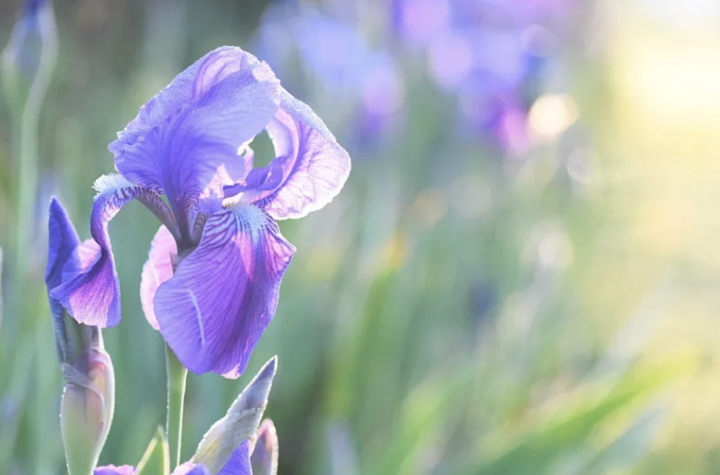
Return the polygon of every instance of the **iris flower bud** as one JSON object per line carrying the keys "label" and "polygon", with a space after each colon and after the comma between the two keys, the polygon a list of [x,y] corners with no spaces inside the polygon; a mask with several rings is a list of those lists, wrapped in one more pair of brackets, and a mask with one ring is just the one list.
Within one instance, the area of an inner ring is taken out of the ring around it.
{"label": "iris flower bud", "polygon": [[63,363],[62,367],[65,384],[61,404],[61,430],[69,475],[84,475],[91,474],[96,465],[110,428],[114,407],[114,372],[110,356],[101,348],[90,348],[73,364]]}
{"label": "iris flower bud", "polygon": [[[58,355],[65,383],[61,403],[61,429],[69,475],[90,475],[95,467],[110,428],[114,410],[114,371],[110,356],[105,352],[100,329],[79,323],[70,317],[58,301],[50,297],[50,306],[53,319]],[[96,248],[81,244],[66,212],[57,200],[53,198],[50,205],[49,226],[49,249],[46,281],[48,292],[85,267],[89,259],[93,259]]]}

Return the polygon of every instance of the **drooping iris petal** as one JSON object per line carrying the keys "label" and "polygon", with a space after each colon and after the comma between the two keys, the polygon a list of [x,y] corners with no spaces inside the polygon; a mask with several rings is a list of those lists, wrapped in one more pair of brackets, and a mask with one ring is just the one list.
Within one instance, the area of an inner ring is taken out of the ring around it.
{"label": "drooping iris petal", "polygon": [[215,372],[234,379],[242,373],[256,344],[276,310],[281,279],[296,249],[281,236],[277,224],[265,213],[251,204],[217,212],[208,219],[199,246],[179,263],[172,278],[160,286],[155,297],[154,308],[162,336],[185,366],[195,373]]}
{"label": "drooping iris petal", "polygon": [[228,184],[228,177],[239,175],[238,168],[243,167],[245,160],[238,156],[238,149],[262,130],[277,110],[280,91],[279,82],[267,64],[238,48],[224,48],[210,53],[179,76],[173,83],[141,110],[137,117],[110,147],[115,156],[116,167],[120,173],[132,182],[165,194],[179,221],[190,201],[197,199],[214,187],[219,194],[222,184]]}
{"label": "drooping iris petal", "polygon": [[243,202],[252,202],[276,219],[300,218],[325,206],[337,195],[347,179],[351,167],[349,154],[337,143],[335,138],[322,121],[307,105],[291,96],[287,91],[282,90],[281,107],[266,128],[273,142],[277,157],[266,167],[252,171],[244,183],[225,188],[226,196],[243,192]]}
{"label": "drooping iris petal", "polygon": [[135,467],[131,466],[117,466],[112,465],[108,466],[100,467],[94,469],[93,474],[96,475],[135,475],[136,471]]}
{"label": "drooping iris petal", "polygon": [[77,250],[80,241],[67,213],[58,200],[53,197],[49,206],[48,260],[45,279],[48,291],[50,308],[54,327],[57,352],[61,362],[66,362],[72,359],[79,351],[85,349],[80,345],[75,345],[76,340],[69,337],[64,308],[60,302],[50,296],[50,291],[62,283],[64,269],[79,267]]}
{"label": "drooping iris petal", "polygon": [[121,319],[120,300],[120,290],[108,230],[108,223],[120,210],[125,204],[133,199],[138,199],[159,214],[167,207],[159,196],[146,188],[133,185],[119,176],[101,178],[95,183],[99,192],[94,201],[91,217],[91,234],[96,245],[82,244],[91,251],[93,247],[101,252],[95,252],[93,262],[76,275],[66,280],[62,284],[51,291],[51,297],[57,299],[78,322],[101,327],[111,327],[117,325]]}
{"label": "drooping iris petal", "polygon": [[173,274],[173,256],[177,256],[177,245],[175,239],[165,226],[161,226],[151,242],[148,261],[144,265],[142,271],[142,276],[140,288],[141,304],[146,318],[152,327],[157,330],[158,324],[155,315],[153,302],[156,292],[160,285],[170,279]]}
{"label": "drooping iris petal", "polygon": [[233,453],[230,459],[222,469],[218,473],[218,475],[253,475],[253,473],[250,462],[250,445],[248,440],[244,440],[241,444]]}

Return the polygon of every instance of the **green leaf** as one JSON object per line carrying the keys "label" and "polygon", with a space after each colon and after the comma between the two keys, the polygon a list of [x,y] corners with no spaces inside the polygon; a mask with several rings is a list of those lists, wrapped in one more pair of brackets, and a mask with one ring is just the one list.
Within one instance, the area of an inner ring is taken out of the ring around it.
{"label": "green leaf", "polygon": [[558,404],[551,417],[537,422],[503,450],[495,453],[485,450],[479,451],[449,473],[457,475],[497,475],[535,473],[556,473],[550,469],[566,456],[580,453],[584,450],[592,448],[592,437],[611,417],[624,411],[629,411],[655,393],[677,375],[676,368],[645,368],[624,376],[609,387],[604,384],[593,385]]}
{"label": "green leaf", "polygon": [[170,471],[170,459],[168,443],[165,436],[163,428],[159,426],[156,431],[155,435],[151,440],[140,462],[138,463],[136,475],[169,475]]}

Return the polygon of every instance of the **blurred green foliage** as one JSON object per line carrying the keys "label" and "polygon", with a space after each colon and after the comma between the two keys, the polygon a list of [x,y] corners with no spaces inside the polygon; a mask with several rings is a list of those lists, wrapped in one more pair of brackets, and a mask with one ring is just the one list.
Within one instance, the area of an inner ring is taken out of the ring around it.
{"label": "blurred green foliage", "polygon": [[[711,456],[717,445],[704,454],[655,448],[666,414],[663,394],[694,367],[695,357],[673,354],[659,358],[645,358],[643,336],[654,323],[652,311],[641,307],[655,307],[659,291],[622,277],[617,254],[605,240],[605,226],[619,215],[606,190],[596,184],[595,153],[603,153],[610,107],[596,98],[611,91],[601,72],[603,56],[586,57],[584,48],[592,38],[590,15],[580,15],[560,53],[569,90],[583,112],[582,121],[554,141],[535,146],[524,157],[512,157],[488,143],[456,133],[456,103],[430,83],[415,57],[398,53],[407,80],[403,118],[379,144],[363,147],[354,140],[347,115],[301,70],[294,70],[309,86],[301,95],[352,150],[353,171],[343,193],[328,207],[300,221],[281,222],[282,232],[299,250],[283,282],[279,309],[254,355],[247,376],[272,355],[279,354],[279,368],[267,412],[279,429],[281,474],[404,474],[472,475],[674,473],[688,460]],[[233,2],[62,0],[54,2],[60,40],[58,63],[40,121],[40,180],[30,255],[20,256],[31,276],[23,294],[8,297],[25,301],[23,314],[5,314],[0,339],[0,474],[64,474],[57,412],[62,387],[42,277],[46,248],[46,205],[51,194],[59,195],[70,211],[82,237],[88,237],[87,220],[96,176],[114,171],[107,145],[144,103],[189,63],[217,45],[235,44],[249,49],[266,2]],[[123,297],[123,323],[104,333],[117,376],[116,414],[101,463],[135,464],[165,416],[164,352],[161,337],[144,322],[138,294],[140,274],[157,222],[142,206],[131,204],[112,222],[111,231]],[[182,460],[187,460],[210,425],[220,418],[248,380],[228,381],[214,375],[189,376]],[[7,259],[13,254],[14,203],[18,184],[11,146],[0,147],[0,243]],[[18,1],[0,4],[0,39],[5,43],[19,7]],[[0,144],[12,143],[10,115],[5,107],[0,115]],[[693,473],[716,473],[710,465],[698,463]],[[3,272],[5,293],[11,293],[13,275]],[[369,8],[381,9],[384,3],[367,1]],[[260,143],[256,156],[271,152]]]}

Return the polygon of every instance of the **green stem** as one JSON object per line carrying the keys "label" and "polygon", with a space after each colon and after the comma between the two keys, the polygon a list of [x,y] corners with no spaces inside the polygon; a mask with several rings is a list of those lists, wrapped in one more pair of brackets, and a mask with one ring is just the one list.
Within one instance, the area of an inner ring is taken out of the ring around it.
{"label": "green stem", "polygon": [[182,433],[184,406],[184,399],[186,386],[187,370],[179,361],[173,351],[166,345],[167,389],[168,400],[167,401],[167,424],[166,428],[170,454],[171,470],[180,464],[181,449],[182,441]]}

